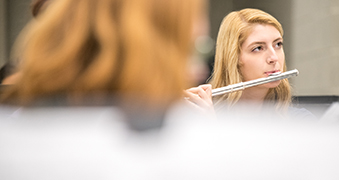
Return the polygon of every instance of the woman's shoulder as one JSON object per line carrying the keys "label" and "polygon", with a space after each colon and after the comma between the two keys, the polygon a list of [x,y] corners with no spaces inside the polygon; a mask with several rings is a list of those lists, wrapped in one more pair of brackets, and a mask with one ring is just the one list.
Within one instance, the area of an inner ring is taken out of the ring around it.
{"label": "woman's shoulder", "polygon": [[294,119],[307,120],[313,120],[315,121],[319,119],[313,114],[313,113],[308,110],[304,108],[294,107],[295,106],[290,106],[288,109],[288,113],[290,117]]}

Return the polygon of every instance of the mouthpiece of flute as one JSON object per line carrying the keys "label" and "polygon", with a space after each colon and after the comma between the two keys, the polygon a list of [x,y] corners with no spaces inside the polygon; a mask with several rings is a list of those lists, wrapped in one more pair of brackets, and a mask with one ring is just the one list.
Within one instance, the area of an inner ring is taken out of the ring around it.
{"label": "mouthpiece of flute", "polygon": [[278,72],[274,73],[268,75],[270,76],[275,76],[281,74],[281,72]]}
{"label": "mouthpiece of flute", "polygon": [[[299,75],[299,71],[297,69],[295,69],[288,72],[292,72],[295,73],[296,77],[297,76]],[[268,75],[270,76],[275,76],[280,74],[283,72],[278,72],[274,73]]]}

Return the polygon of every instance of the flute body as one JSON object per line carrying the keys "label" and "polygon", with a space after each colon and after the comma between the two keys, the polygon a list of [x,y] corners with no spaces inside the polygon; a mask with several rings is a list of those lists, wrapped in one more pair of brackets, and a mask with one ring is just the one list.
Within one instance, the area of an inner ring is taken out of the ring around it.
{"label": "flute body", "polygon": [[241,82],[236,84],[229,85],[224,87],[217,88],[212,90],[212,96],[223,95],[221,94],[226,94],[238,91],[243,90],[246,88],[247,88],[263,84],[271,82],[280,80],[294,76],[296,76],[300,73],[299,72],[297,69],[293,69],[295,70],[292,70],[277,74],[278,75],[273,75],[263,78],[261,78],[245,82]]}

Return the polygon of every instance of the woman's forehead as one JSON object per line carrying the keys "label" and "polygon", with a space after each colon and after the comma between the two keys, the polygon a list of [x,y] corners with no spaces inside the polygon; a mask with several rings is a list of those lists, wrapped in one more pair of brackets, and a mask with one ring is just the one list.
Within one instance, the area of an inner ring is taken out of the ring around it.
{"label": "woman's forehead", "polygon": [[268,42],[276,40],[278,38],[282,38],[281,34],[280,33],[274,26],[267,24],[257,24],[253,26],[248,34],[248,35],[244,43],[245,44],[249,44],[253,42],[264,42],[268,41]]}

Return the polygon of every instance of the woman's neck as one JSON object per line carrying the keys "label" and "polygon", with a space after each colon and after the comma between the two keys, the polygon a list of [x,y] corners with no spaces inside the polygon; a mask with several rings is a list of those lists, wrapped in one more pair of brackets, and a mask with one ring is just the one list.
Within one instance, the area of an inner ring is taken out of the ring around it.
{"label": "woman's neck", "polygon": [[244,90],[243,89],[242,95],[239,100],[239,101],[244,102],[244,101],[251,102],[257,104],[261,106],[263,103],[266,96],[268,92],[268,90],[267,88],[253,87],[252,88],[248,88]]}

